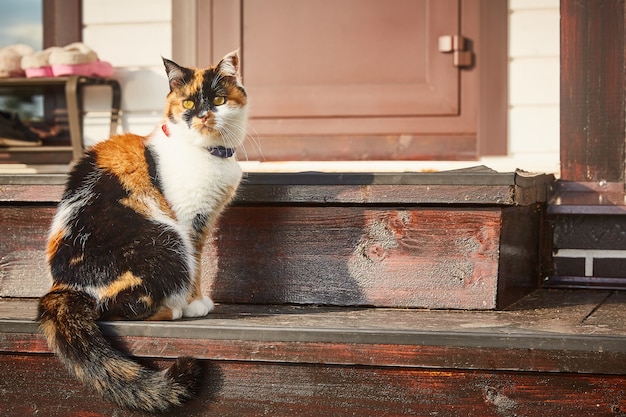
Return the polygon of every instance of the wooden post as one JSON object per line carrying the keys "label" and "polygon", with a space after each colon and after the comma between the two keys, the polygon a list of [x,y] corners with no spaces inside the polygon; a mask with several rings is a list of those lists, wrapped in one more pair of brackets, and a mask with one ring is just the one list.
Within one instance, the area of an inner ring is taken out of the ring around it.
{"label": "wooden post", "polygon": [[43,45],[45,49],[52,46],[64,46],[68,44],[82,40],[82,4],[81,0],[47,0],[42,2],[44,23],[43,27],[44,33]]}
{"label": "wooden post", "polygon": [[624,183],[625,147],[625,118],[624,1],[612,0],[561,0],[561,150],[561,178],[567,181],[601,183]]}

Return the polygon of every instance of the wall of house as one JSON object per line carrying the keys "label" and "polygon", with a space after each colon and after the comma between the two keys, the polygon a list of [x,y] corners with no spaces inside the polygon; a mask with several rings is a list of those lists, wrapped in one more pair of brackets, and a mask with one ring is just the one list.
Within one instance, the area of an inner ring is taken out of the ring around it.
{"label": "wall of house", "polygon": [[[509,156],[505,158],[486,158],[481,162],[500,170],[511,170],[518,167],[530,170],[558,172],[559,148],[559,0],[509,0],[509,131],[508,140]],[[111,0],[104,2],[97,0],[83,0],[84,41],[98,52],[101,58],[111,62],[116,68],[116,76],[123,86],[123,130],[141,134],[148,134],[160,119],[164,97],[167,93],[167,84],[160,56],[170,57],[172,45],[171,36],[172,0]],[[87,96],[86,143],[92,143],[107,136],[106,100],[104,91],[91,91]]]}
{"label": "wall of house", "polygon": [[509,134],[508,143],[510,156],[517,162],[523,163],[520,167],[534,166],[558,172],[559,148],[560,54],[560,23],[559,0],[509,0]]}
{"label": "wall of house", "polygon": [[[114,65],[116,72],[115,77],[120,81],[122,88],[122,130],[144,135],[150,133],[161,118],[164,100],[168,92],[167,81],[160,56],[171,57],[172,43],[171,23],[172,9],[171,0],[109,0],[105,2],[98,0],[83,0],[83,41],[97,52],[101,60],[109,61]],[[108,90],[93,88],[86,93],[85,105],[88,112],[85,122],[85,142],[90,145],[108,136],[108,115],[105,110],[108,104]]]}

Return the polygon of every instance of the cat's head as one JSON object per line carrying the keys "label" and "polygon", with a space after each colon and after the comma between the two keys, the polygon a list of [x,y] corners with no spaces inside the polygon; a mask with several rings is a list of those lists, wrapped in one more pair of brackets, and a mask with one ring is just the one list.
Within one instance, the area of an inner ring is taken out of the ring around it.
{"label": "cat's head", "polygon": [[170,60],[163,58],[166,71],[169,81],[170,91],[167,97],[165,112],[166,121],[171,134],[180,140],[185,140],[197,146],[224,146],[232,149],[240,145],[246,137],[247,107],[247,97],[239,75],[239,59],[237,51],[228,54],[215,66],[205,69],[189,68],[181,66]]}

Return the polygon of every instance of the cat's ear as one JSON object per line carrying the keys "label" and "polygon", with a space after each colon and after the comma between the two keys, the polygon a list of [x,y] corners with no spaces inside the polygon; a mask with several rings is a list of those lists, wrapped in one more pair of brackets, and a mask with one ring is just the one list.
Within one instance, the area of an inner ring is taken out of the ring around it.
{"label": "cat's ear", "polygon": [[239,57],[238,50],[226,54],[223,59],[219,62],[218,66],[221,72],[229,76],[239,77],[239,72],[240,68],[239,63]]}
{"label": "cat's ear", "polygon": [[165,67],[169,82],[170,90],[173,90],[180,87],[186,83],[185,74],[184,68],[172,61],[163,57],[162,58]]}

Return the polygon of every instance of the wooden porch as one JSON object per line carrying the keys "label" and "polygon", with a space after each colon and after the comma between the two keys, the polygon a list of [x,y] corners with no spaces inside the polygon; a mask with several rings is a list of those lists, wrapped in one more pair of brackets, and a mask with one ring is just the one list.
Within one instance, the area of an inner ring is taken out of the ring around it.
{"label": "wooden porch", "polygon": [[[542,268],[549,268],[548,243],[542,233],[546,204],[555,184],[552,176],[494,172],[480,167],[471,170],[420,174],[249,174],[235,203],[221,219],[215,242],[205,252],[205,290],[219,303],[216,312],[205,319],[157,323],[135,322],[101,323],[104,330],[120,349],[156,368],[184,354],[201,359],[204,371],[203,392],[184,409],[189,416],[326,415],[529,415],[621,415],[625,408],[626,294],[615,290],[540,290]],[[48,349],[36,323],[36,298],[47,290],[44,248],[46,231],[63,190],[64,175],[0,176],[0,225],[3,241],[0,311],[0,368],[4,377],[2,415],[113,416],[122,412],[69,377]]]}

